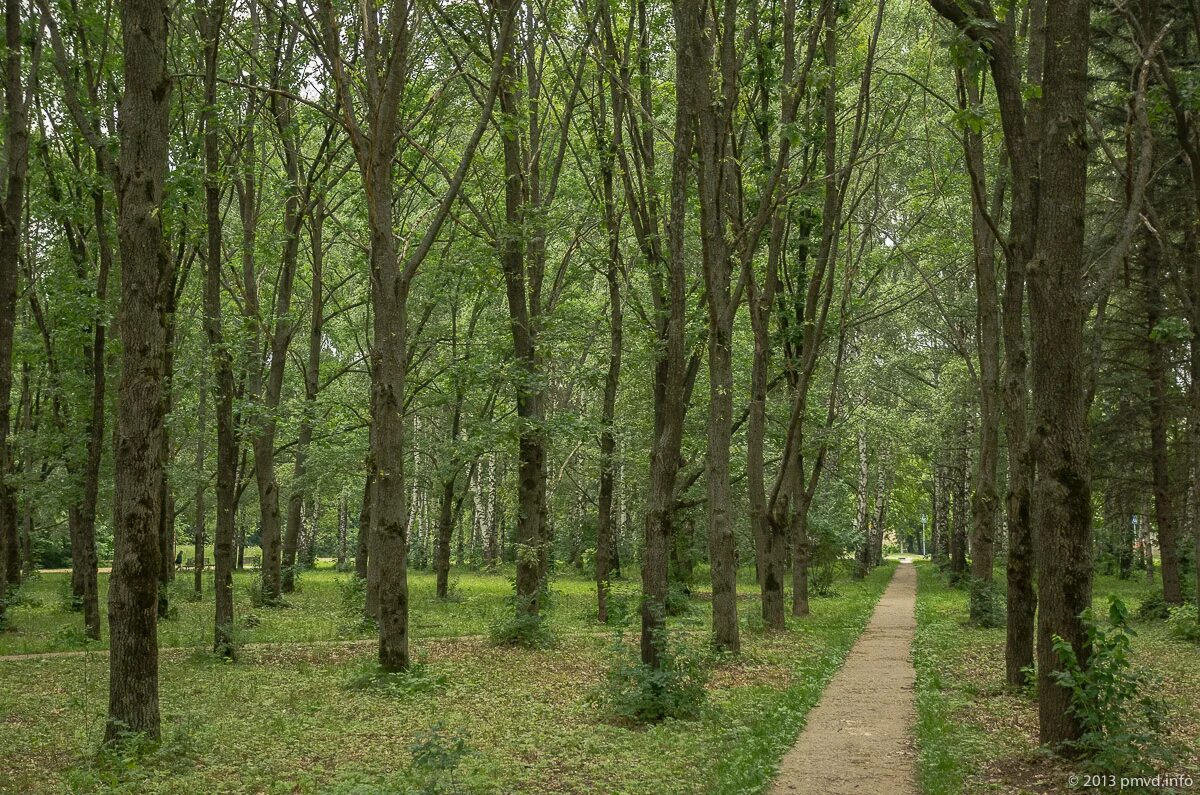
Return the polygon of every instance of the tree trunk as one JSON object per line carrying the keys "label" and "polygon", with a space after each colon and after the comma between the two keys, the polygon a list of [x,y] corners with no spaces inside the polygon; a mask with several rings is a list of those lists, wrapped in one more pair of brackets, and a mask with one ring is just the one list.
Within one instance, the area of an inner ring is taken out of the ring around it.
{"label": "tree trunk", "polygon": [[12,357],[15,326],[19,253],[28,160],[28,101],[24,94],[22,67],[22,8],[18,0],[5,0],[6,35],[4,169],[5,178],[3,211],[0,215],[0,620],[3,619],[10,584],[19,581],[20,569],[12,565],[12,560],[19,560],[16,501],[15,492],[9,480],[14,461],[9,440],[12,384]]}
{"label": "tree trunk", "polygon": [[114,445],[115,478],[113,504],[114,556],[109,591],[110,656],[109,706],[104,738],[110,742],[134,732],[156,740],[159,734],[157,618],[156,608],[159,559],[160,480],[165,476],[162,459],[163,401],[167,291],[174,281],[164,241],[161,212],[168,159],[170,80],[166,72],[168,8],[161,0],[123,0],[120,9],[123,47],[124,92],[119,113],[120,167],[118,224],[121,270],[121,300],[118,327],[123,349]]}
{"label": "tree trunk", "polygon": [[1087,170],[1086,98],[1090,0],[1048,0],[1046,10],[1046,53],[1043,94],[1046,117],[1041,163],[1036,255],[1030,266],[1030,307],[1037,474],[1035,484],[1033,525],[1038,528],[1038,679],[1040,740],[1048,746],[1079,738],[1082,728],[1069,711],[1072,691],[1056,683],[1051,675],[1061,667],[1052,645],[1056,635],[1072,645],[1081,663],[1086,666],[1090,649],[1080,615],[1092,602],[1092,512],[1084,385],[1085,354],[1082,327],[1088,310],[1082,296],[1086,266],[1084,229]]}
{"label": "tree trunk", "polygon": [[[625,98],[624,87],[617,82],[618,57],[615,36],[606,35],[606,50],[612,117],[611,126],[603,132],[610,137],[602,151],[601,180],[605,228],[608,244],[606,276],[609,307],[609,357],[604,386],[599,444],[600,463],[595,567],[598,619],[602,623],[607,622],[613,535],[614,456],[616,444],[613,431],[620,374],[623,340],[623,323],[621,285],[621,256],[620,217],[617,207],[615,185],[616,150],[622,145],[623,112]],[[599,92],[601,127],[608,125],[603,92]],[[602,9],[606,32],[611,34],[611,20],[606,4]]]}
{"label": "tree trunk", "polygon": [[1167,342],[1161,338],[1158,325],[1164,311],[1161,277],[1160,251],[1157,235],[1143,234],[1140,256],[1142,262],[1147,330],[1145,339],[1147,351],[1147,374],[1150,390],[1149,399],[1150,453],[1155,514],[1161,558],[1161,568],[1164,602],[1178,606],[1183,603],[1176,524],[1169,473],[1170,464],[1167,431],[1170,423],[1167,382]]}
{"label": "tree trunk", "polygon": [[368,465],[368,472],[364,480],[363,494],[360,507],[358,531],[355,556],[355,573],[357,578],[366,581],[368,574],[369,539],[372,487],[374,476],[372,471]]}
{"label": "tree trunk", "polygon": [[448,595],[448,591],[452,536],[454,527],[453,509],[455,493],[455,478],[442,482],[439,500],[439,510],[437,530],[437,547],[435,557],[436,585],[436,595],[444,600]]}
{"label": "tree trunk", "polygon": [[344,568],[347,560],[348,550],[349,508],[347,496],[344,492],[339,499],[338,530],[338,540],[336,566],[339,571]]}
{"label": "tree trunk", "polygon": [[[999,499],[997,476],[999,449],[1000,398],[1000,316],[995,257],[995,239],[987,220],[987,178],[982,133],[968,127],[963,134],[964,156],[971,182],[972,233],[977,309],[976,338],[979,360],[979,454],[976,463],[972,501],[973,522],[971,576],[977,582],[991,583],[993,577],[993,553],[996,534],[996,515]],[[980,93],[974,78],[968,79],[959,68],[956,73],[960,90],[960,106],[964,109],[980,104]],[[999,187],[996,199],[992,203],[994,217],[1001,205]],[[973,612],[980,603],[972,599],[971,607]],[[980,617],[972,613],[971,620],[978,621]]]}
{"label": "tree trunk", "polygon": [[[205,102],[201,117],[204,137],[204,181],[206,226],[204,306],[204,324],[210,361],[217,442],[215,468],[216,515],[213,540],[214,552],[214,653],[227,658],[235,657],[234,625],[233,568],[243,568],[245,535],[243,527],[235,545],[237,514],[237,473],[240,442],[234,419],[235,386],[231,354],[225,340],[222,324],[221,278],[223,267],[221,191],[219,180],[222,162],[219,146],[220,132],[216,112],[219,45],[224,9],[222,0],[211,3],[200,0],[195,11],[203,45],[201,59],[204,75]],[[202,570],[198,564],[196,577],[199,583]]]}
{"label": "tree trunk", "polygon": [[871,547],[869,517],[869,463],[866,431],[860,430],[857,435],[858,463],[858,483],[856,495],[856,528],[860,538],[856,558],[857,562],[855,576],[860,579],[865,577],[870,567],[870,551]]}
{"label": "tree trunk", "polygon": [[711,81],[715,79],[713,41],[720,35],[720,77],[728,79],[727,72],[733,70],[736,4],[731,0],[725,5],[723,26],[708,18],[701,7],[685,0],[676,0],[676,58],[685,66],[684,78],[693,84],[685,96],[691,101],[679,110],[696,118],[697,182],[702,256],[708,324],[709,408],[707,435],[706,475],[709,555],[711,571],[714,646],[735,654],[740,648],[736,595],[736,547],[733,534],[730,472],[733,390],[732,353],[733,314],[736,309],[731,291],[732,262],[726,234],[725,179],[728,175],[726,162],[733,97],[713,92]]}
{"label": "tree trunk", "polygon": [[203,573],[205,566],[206,522],[206,505],[207,483],[205,476],[206,463],[207,421],[207,385],[202,385],[199,391],[199,397],[195,469],[196,485],[193,498],[194,516],[193,538],[194,542],[194,592],[199,596],[203,591]]}
{"label": "tree trunk", "polygon": [[950,568],[952,579],[959,580],[967,575],[967,546],[969,519],[968,512],[968,490],[969,452],[966,447],[969,436],[964,424],[964,431],[959,440],[960,447],[953,477],[953,514],[952,531],[950,537]]}
{"label": "tree trunk", "polygon": [[[536,615],[539,611],[539,596],[542,583],[546,510],[546,454],[544,432],[544,388],[540,385],[541,361],[537,346],[537,331],[540,297],[528,289],[527,272],[539,270],[539,252],[535,250],[537,235],[526,245],[527,228],[526,205],[535,203],[531,196],[536,190],[537,165],[541,152],[530,152],[528,163],[522,150],[520,133],[511,132],[501,136],[505,179],[505,231],[499,242],[499,255],[505,281],[515,359],[522,372],[517,388],[518,454],[516,550],[516,606],[518,613]],[[515,122],[522,115],[518,105],[518,69],[522,61],[522,49],[515,46],[505,60],[499,97],[502,115]]]}

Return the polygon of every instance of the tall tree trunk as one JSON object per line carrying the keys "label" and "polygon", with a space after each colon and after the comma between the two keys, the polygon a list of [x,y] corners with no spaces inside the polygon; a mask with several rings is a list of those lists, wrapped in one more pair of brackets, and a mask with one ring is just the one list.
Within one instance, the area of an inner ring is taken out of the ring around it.
{"label": "tall tree trunk", "polygon": [[967,546],[969,521],[968,492],[969,453],[966,445],[970,435],[967,429],[967,422],[964,415],[963,422],[963,431],[959,438],[959,449],[956,453],[957,457],[953,472],[953,503],[952,510],[953,514],[952,531],[949,539],[950,553],[950,571],[953,579],[958,580],[967,575]]}
{"label": "tall tree trunk", "polygon": [[205,476],[208,432],[207,399],[208,387],[203,383],[199,392],[195,470],[196,484],[193,497],[194,519],[193,530],[194,552],[194,593],[200,595],[203,591],[203,574],[205,566],[206,525],[207,513],[206,498],[208,485]]}
{"label": "tall tree trunk", "polygon": [[122,0],[120,9],[123,49],[124,92],[119,113],[120,167],[118,229],[121,269],[121,301],[118,326],[123,352],[114,447],[114,558],[109,590],[110,661],[109,706],[104,738],[111,742],[132,731],[157,740],[159,733],[157,617],[156,609],[159,556],[160,480],[165,476],[162,452],[166,308],[172,283],[172,263],[163,241],[162,212],[168,160],[170,81],[166,70],[168,7],[160,0]]}
{"label": "tall tree trunk", "polygon": [[857,555],[856,577],[861,579],[866,576],[870,567],[870,552],[871,547],[869,517],[869,463],[867,437],[865,430],[860,430],[857,435],[858,463],[858,483],[856,495],[856,527],[860,540]]}
{"label": "tall tree trunk", "polygon": [[[526,206],[538,204],[532,195],[537,189],[537,166],[542,153],[531,149],[527,163],[518,132],[510,132],[501,136],[505,179],[505,230],[499,241],[499,255],[505,281],[515,359],[523,372],[516,389],[516,407],[518,427],[516,606],[519,613],[534,615],[538,614],[546,528],[546,449],[544,433],[544,388],[540,384],[541,360],[537,347],[537,328],[541,297],[529,290],[527,273],[544,265],[544,251],[536,250],[538,234],[526,244],[527,227]],[[524,48],[514,45],[505,62],[499,99],[502,114],[513,124],[521,118],[518,95],[520,90],[518,70],[523,61]],[[537,114],[531,112],[528,124],[537,123]]]}
{"label": "tall tree trunk", "polygon": [[[979,455],[976,463],[972,501],[973,526],[971,576],[977,582],[991,583],[993,576],[993,553],[996,534],[996,519],[999,496],[997,482],[1000,412],[1000,316],[995,257],[995,237],[988,223],[988,191],[983,139],[980,132],[968,127],[963,133],[964,157],[971,180],[972,233],[977,310],[976,317],[976,338],[979,360],[979,390],[980,398]],[[960,68],[956,72],[961,107],[965,109],[980,104],[980,93],[975,78],[966,76]],[[971,600],[972,622],[980,619],[975,613],[980,602]],[[994,217],[1001,204],[999,187],[996,200],[992,202]]]}
{"label": "tall tree trunk", "polygon": [[604,387],[601,418],[598,505],[595,568],[598,620],[607,623],[613,537],[614,455],[616,446],[614,428],[617,395],[619,384],[623,342],[623,321],[620,273],[621,257],[620,219],[617,206],[615,180],[617,149],[622,146],[623,113],[625,100],[624,87],[617,81],[618,57],[616,51],[616,38],[612,33],[608,7],[604,6],[600,12],[604,15],[607,67],[610,72],[608,97],[612,107],[612,119],[610,127],[605,105],[605,93],[599,92],[601,134],[609,139],[602,148],[601,182],[605,229],[608,246],[605,276],[608,290],[609,314],[609,355]]}
{"label": "tall tree trunk", "polygon": [[360,507],[358,531],[355,555],[355,574],[357,578],[366,581],[368,576],[369,539],[372,485],[374,477],[373,472],[368,466],[368,472],[364,480],[363,494]]}
{"label": "tall tree trunk", "polygon": [[339,571],[344,568],[347,560],[348,550],[349,508],[347,495],[343,492],[339,498],[337,553],[336,566]]}
{"label": "tall tree trunk", "polygon": [[1179,605],[1183,604],[1175,514],[1169,475],[1170,464],[1167,431],[1170,422],[1167,389],[1167,342],[1161,338],[1158,325],[1164,311],[1161,277],[1160,251],[1157,236],[1146,233],[1139,256],[1142,260],[1146,319],[1147,375],[1150,389],[1149,400],[1150,450],[1155,516],[1161,559],[1161,569],[1164,599],[1167,604]]}
{"label": "tall tree trunk", "polygon": [[[676,482],[680,466],[683,428],[687,407],[685,391],[686,368],[687,263],[684,246],[690,163],[695,141],[694,118],[680,109],[691,107],[693,86],[687,76],[687,64],[677,56],[675,70],[676,111],[673,138],[674,143],[669,192],[670,209],[666,225],[667,252],[656,246],[659,218],[654,198],[645,207],[650,234],[642,234],[639,241],[648,260],[661,324],[658,334],[662,348],[655,362],[655,432],[650,451],[649,483],[644,524],[640,649],[642,663],[657,669],[662,666],[668,577],[668,543],[675,499]],[[651,47],[647,9],[644,0],[638,0],[639,70],[638,96],[642,111],[651,119]],[[640,155],[651,178],[655,170],[652,145],[653,134],[649,124],[639,128],[642,135]],[[687,22],[680,12],[681,3],[675,3],[673,15],[676,32]],[[626,162],[624,169],[628,180],[631,169]],[[627,196],[633,191],[627,186]]]}
{"label": "tall tree trunk", "polygon": [[[323,202],[318,198],[311,216],[310,232],[311,252],[311,272],[310,321],[307,365],[304,369],[304,409],[299,430],[293,470],[293,488],[289,498],[286,530],[283,538],[281,591],[288,593],[294,591],[296,558],[302,506],[311,489],[305,479],[307,475],[307,453],[312,437],[317,395],[319,388],[321,351],[323,336],[323,273],[324,255],[323,228],[325,212]],[[289,169],[298,172],[298,157],[289,153],[288,158],[293,164]]]}
{"label": "tall tree trunk", "polygon": [[[676,0],[676,56],[685,68],[684,78],[693,84],[686,97],[692,101],[679,110],[696,118],[697,182],[702,256],[708,324],[709,406],[706,467],[709,560],[712,582],[713,639],[715,647],[736,654],[740,648],[736,595],[736,547],[733,535],[730,470],[733,395],[732,344],[734,300],[731,290],[732,263],[727,238],[727,180],[731,175],[728,164],[729,123],[735,98],[731,89],[736,31],[736,1],[727,0],[722,23],[709,19],[701,6],[688,0]],[[719,64],[714,64],[713,43],[720,37]],[[721,93],[713,93],[711,81],[721,81]]]}
{"label": "tall tree trunk", "polygon": [[[204,325],[213,377],[211,381],[217,440],[215,468],[215,488],[216,510],[214,534],[214,652],[229,659],[235,655],[234,628],[233,569],[243,567],[244,529],[235,549],[239,441],[233,411],[235,387],[231,354],[225,341],[222,322],[221,277],[223,266],[221,191],[219,179],[222,164],[219,146],[220,131],[216,115],[219,44],[225,9],[223,0],[198,0],[195,14],[203,43],[201,60],[204,76],[205,101],[201,116],[204,139],[204,177],[206,236],[204,255],[205,280],[204,293]],[[196,577],[199,584],[202,570],[198,564]]]}
{"label": "tall tree trunk", "polygon": [[4,167],[5,191],[0,219],[0,620],[3,620],[9,583],[19,581],[19,568],[12,565],[18,543],[16,500],[15,491],[9,481],[14,459],[9,441],[12,383],[12,357],[15,326],[19,251],[28,161],[28,103],[22,82],[22,57],[23,47],[21,30],[22,10],[19,0],[5,0],[6,37]]}
{"label": "tall tree trunk", "polygon": [[1090,0],[1048,0],[1046,8],[1046,54],[1043,89],[1045,124],[1042,148],[1036,254],[1030,268],[1030,303],[1033,391],[1037,463],[1033,523],[1038,529],[1038,680],[1040,737],[1043,744],[1052,745],[1079,738],[1082,728],[1070,711],[1071,691],[1052,678],[1061,666],[1052,645],[1056,636],[1071,644],[1082,665],[1086,665],[1090,649],[1080,615],[1092,602],[1092,514],[1084,381],[1085,357],[1083,327],[1087,308],[1081,295],[1085,281],[1084,221],[1087,174],[1086,106]]}
{"label": "tall tree trunk", "polygon": [[[160,495],[159,506],[158,537],[160,547],[158,577],[159,584],[157,606],[159,618],[167,618],[169,606],[169,586],[174,577],[175,537],[175,514],[174,497],[169,476],[169,467],[172,452],[169,427],[164,423],[161,436],[163,475],[159,482]],[[173,408],[173,387],[177,292],[176,280],[173,276],[166,288],[168,292],[165,310],[164,360],[163,369],[163,407],[161,413],[164,417],[170,416]]]}

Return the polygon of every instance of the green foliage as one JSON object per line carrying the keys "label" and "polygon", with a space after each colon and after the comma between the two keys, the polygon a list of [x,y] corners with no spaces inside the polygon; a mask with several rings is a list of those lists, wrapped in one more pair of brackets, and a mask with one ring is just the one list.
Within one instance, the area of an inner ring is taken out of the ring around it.
{"label": "green foliage", "polygon": [[392,697],[405,697],[418,694],[427,694],[436,692],[446,687],[447,679],[445,675],[434,671],[429,665],[419,662],[412,663],[407,670],[396,672],[385,672],[376,661],[373,660],[353,668],[346,680],[346,689],[353,691],[366,691],[379,693]]}
{"label": "green foliage", "polygon": [[368,631],[375,628],[375,622],[365,615],[367,584],[366,579],[356,576],[346,578],[338,578],[336,582],[338,597],[338,613],[345,631],[351,634],[363,631]]}
{"label": "green foliage", "polygon": [[489,630],[489,638],[491,643],[498,646],[507,646],[531,649],[549,649],[556,643],[555,633],[548,627],[543,613],[523,610],[504,611],[499,619],[494,622]]}
{"label": "green foliage", "polygon": [[1160,621],[1168,619],[1170,614],[1169,607],[1165,600],[1163,592],[1161,589],[1151,593],[1144,598],[1139,605],[1136,613],[1137,619],[1149,621]]}
{"label": "green foliage", "polygon": [[[528,598],[515,595],[508,599],[511,609],[503,611],[486,634],[495,646],[514,646],[522,648],[551,648],[556,640],[551,629],[547,624],[544,610],[530,610],[527,605],[522,605],[522,600]],[[541,592],[532,598],[541,600]]]}
{"label": "green foliage", "polygon": [[616,718],[641,724],[655,722],[670,718],[688,719],[697,717],[705,701],[705,685],[708,680],[707,660],[687,647],[672,642],[665,632],[654,640],[659,648],[659,664],[657,668],[643,663],[638,649],[630,646],[618,635],[611,650],[613,660],[602,689],[594,695],[593,702]]}
{"label": "green foliage", "polygon": [[665,602],[665,612],[667,616],[678,617],[690,614],[693,610],[693,603],[691,599],[691,588],[685,583],[673,580],[669,582]]}
{"label": "green foliage", "polygon": [[995,628],[1004,626],[1006,621],[1006,591],[999,583],[972,579],[969,588],[969,614],[972,625],[982,628]]}
{"label": "green foliage", "polygon": [[1177,639],[1193,643],[1200,643],[1200,621],[1197,617],[1196,609],[1192,606],[1171,606],[1167,622],[1168,631],[1171,636]]}
{"label": "green foliage", "polygon": [[1130,659],[1131,637],[1135,634],[1128,625],[1128,609],[1118,597],[1112,595],[1109,606],[1108,626],[1095,618],[1090,607],[1081,616],[1085,633],[1086,660],[1081,660],[1074,647],[1057,634],[1052,641],[1061,669],[1050,673],[1056,683],[1071,692],[1070,712],[1082,728],[1082,737],[1066,744],[1098,772],[1109,774],[1137,774],[1151,771],[1156,761],[1169,761],[1170,751],[1163,741],[1166,708],[1163,702],[1148,693],[1152,683],[1148,674],[1135,669]]}
{"label": "green foliage", "polygon": [[830,557],[826,557],[822,560],[809,568],[808,591],[810,596],[828,598],[838,595],[832,587],[839,574],[839,567],[843,566],[840,560]]}
{"label": "green foliage", "polygon": [[443,725],[439,723],[420,734],[408,747],[413,759],[409,767],[410,776],[419,783],[421,795],[452,795],[462,791],[456,774],[463,761],[473,752],[468,745],[464,736],[456,732],[447,732]]}
{"label": "green foliage", "polygon": [[130,732],[121,734],[118,740],[102,745],[91,767],[72,770],[67,778],[71,791],[139,791],[141,783],[165,772],[180,776],[193,766],[199,754],[193,725],[185,719],[171,724],[164,737],[157,742],[143,734]]}

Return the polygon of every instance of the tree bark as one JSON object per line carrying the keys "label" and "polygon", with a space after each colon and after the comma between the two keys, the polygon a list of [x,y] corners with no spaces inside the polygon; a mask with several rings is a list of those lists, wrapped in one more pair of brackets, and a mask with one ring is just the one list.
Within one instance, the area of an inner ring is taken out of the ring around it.
{"label": "tree bark", "polygon": [[196,485],[193,497],[194,519],[193,531],[194,551],[194,592],[199,596],[203,591],[203,574],[205,566],[206,525],[207,513],[206,498],[208,485],[205,477],[208,429],[207,424],[207,385],[202,385],[199,391],[199,398],[195,466]]}
{"label": "tree bark", "polygon": [[1084,381],[1085,357],[1083,327],[1087,309],[1082,295],[1086,268],[1084,229],[1087,170],[1086,100],[1090,17],[1090,0],[1048,0],[1046,8],[1046,54],[1043,91],[1045,118],[1040,175],[1036,254],[1030,265],[1030,307],[1036,467],[1033,525],[1038,528],[1038,678],[1040,739],[1048,746],[1079,738],[1082,728],[1069,711],[1071,691],[1055,682],[1051,674],[1061,668],[1052,644],[1056,635],[1072,645],[1082,665],[1087,665],[1090,649],[1080,615],[1092,602],[1092,514]]}
{"label": "tree bark", "polygon": [[[993,578],[993,553],[996,534],[996,515],[999,499],[997,480],[999,448],[1000,400],[1000,322],[999,297],[995,266],[995,237],[987,221],[987,177],[982,134],[968,127],[963,133],[964,157],[971,180],[972,233],[977,310],[976,317],[976,338],[979,360],[979,454],[976,462],[972,503],[973,522],[971,576],[977,582],[990,583]],[[974,77],[968,78],[960,69],[956,71],[959,88],[960,106],[964,109],[980,104],[980,93]],[[993,201],[993,209],[999,209],[1001,201]],[[976,609],[978,602],[972,599],[972,610]],[[972,622],[980,617],[972,614]]]}
{"label": "tree bark", "polygon": [[[205,103],[201,115],[204,139],[204,179],[206,234],[204,254],[205,281],[204,290],[204,326],[213,377],[210,382],[216,423],[215,499],[216,511],[214,534],[214,653],[227,658],[235,657],[234,629],[233,568],[241,568],[244,543],[244,530],[235,550],[238,454],[240,445],[233,411],[235,387],[231,353],[225,340],[222,324],[221,278],[223,266],[221,189],[218,181],[222,165],[219,143],[220,130],[216,116],[218,63],[220,36],[225,10],[223,0],[198,0],[195,14],[203,42],[201,60],[204,76]],[[199,583],[202,571],[198,565],[196,577]]]}
{"label": "tree bark", "polygon": [[166,71],[168,8],[161,0],[122,0],[120,8],[123,49],[124,91],[119,114],[120,166],[118,229],[121,269],[121,300],[118,327],[123,349],[114,449],[114,558],[109,590],[110,662],[109,705],[104,738],[113,742],[130,732],[157,739],[159,735],[157,617],[156,609],[159,556],[160,481],[164,476],[162,452],[166,309],[172,264],[164,245],[162,214],[168,159],[170,80]]}
{"label": "tree bark", "polygon": [[20,558],[16,553],[18,545],[16,498],[15,491],[8,479],[13,469],[13,460],[9,438],[11,414],[12,360],[15,327],[19,251],[28,161],[28,103],[22,82],[22,63],[21,6],[18,0],[5,0],[6,37],[4,167],[4,199],[0,214],[0,620],[3,620],[10,582],[20,581],[19,567],[12,567],[11,560]]}
{"label": "tree bark", "polygon": [[1155,516],[1159,546],[1164,602],[1178,606],[1183,604],[1175,513],[1169,473],[1170,464],[1167,431],[1170,422],[1167,383],[1167,344],[1159,335],[1158,323],[1164,314],[1159,243],[1156,235],[1145,233],[1140,254],[1142,269],[1147,332],[1146,338],[1150,444],[1150,456]]}

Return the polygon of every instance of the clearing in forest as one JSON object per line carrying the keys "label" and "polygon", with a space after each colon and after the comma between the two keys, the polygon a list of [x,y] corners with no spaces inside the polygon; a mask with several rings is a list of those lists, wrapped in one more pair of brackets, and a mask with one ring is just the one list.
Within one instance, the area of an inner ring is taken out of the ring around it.
{"label": "clearing in forest", "polygon": [[913,693],[915,677],[910,651],[915,631],[916,571],[912,563],[902,562],[878,604],[868,626],[810,714],[800,738],[783,759],[771,793],[820,793],[827,795],[886,792],[895,795],[916,795],[911,732],[915,717]]}

